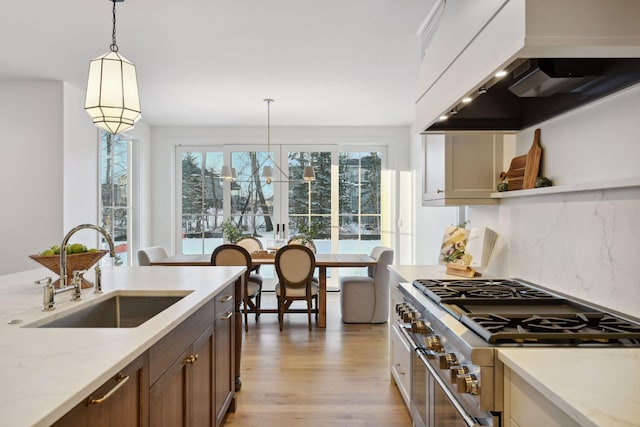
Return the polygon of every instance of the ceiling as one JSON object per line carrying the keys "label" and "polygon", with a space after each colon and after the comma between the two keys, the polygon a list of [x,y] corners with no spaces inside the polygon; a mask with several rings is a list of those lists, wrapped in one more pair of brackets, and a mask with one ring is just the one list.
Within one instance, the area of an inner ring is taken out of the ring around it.
{"label": "ceiling", "polygon": [[[420,58],[417,30],[436,0],[163,0],[127,0],[117,4],[117,41],[119,52],[137,65],[143,121],[151,125],[212,125],[216,126],[263,125],[266,121],[266,98],[276,99],[271,108],[271,124],[275,126],[383,126],[408,125],[413,122],[417,80]],[[0,60],[0,80],[25,79],[50,79],[64,81],[84,90],[90,59],[108,52],[111,41],[112,2],[108,0],[30,0],[5,2],[0,19],[0,39],[3,45]]]}

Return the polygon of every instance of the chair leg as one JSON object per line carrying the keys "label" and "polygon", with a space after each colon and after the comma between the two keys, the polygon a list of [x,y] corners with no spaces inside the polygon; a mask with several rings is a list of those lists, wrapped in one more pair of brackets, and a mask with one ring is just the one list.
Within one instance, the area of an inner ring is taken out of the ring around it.
{"label": "chair leg", "polygon": [[306,303],[307,301],[307,305],[308,323],[308,328],[310,332],[312,330],[311,319],[311,312],[312,302],[312,298],[308,297]]}
{"label": "chair leg", "polygon": [[283,303],[280,296],[277,297],[278,307],[278,312],[279,330],[282,331],[283,329]]}
{"label": "chair leg", "polygon": [[244,310],[244,320],[245,332],[248,332],[248,303],[246,299],[243,300]]}
{"label": "chair leg", "polygon": [[260,288],[255,298],[256,299],[255,306],[256,304],[256,308],[255,319],[256,323],[258,322],[260,314],[261,300],[261,290]]}

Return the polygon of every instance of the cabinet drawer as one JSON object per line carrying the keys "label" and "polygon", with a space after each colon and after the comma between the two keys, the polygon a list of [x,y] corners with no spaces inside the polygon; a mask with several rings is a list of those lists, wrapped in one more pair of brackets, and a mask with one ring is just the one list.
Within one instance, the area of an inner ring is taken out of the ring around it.
{"label": "cabinet drawer", "polygon": [[400,334],[397,325],[392,324],[390,330],[390,355],[391,373],[396,383],[407,406],[409,405],[410,397],[411,375],[411,350]]}
{"label": "cabinet drawer", "polygon": [[154,384],[158,379],[170,366],[178,357],[182,353],[214,322],[214,310],[218,295],[215,299],[207,303],[195,313],[170,332],[150,349],[149,353],[150,361],[150,384]]}
{"label": "cabinet drawer", "polygon": [[235,284],[231,284],[219,293],[215,298],[215,307],[216,319],[228,312],[234,312],[234,302]]}
{"label": "cabinet drawer", "polygon": [[113,426],[134,427],[148,425],[146,420],[147,414],[145,408],[148,396],[145,378],[146,363],[147,359],[145,353],[127,366],[101,386],[55,423],[54,427],[71,426],[81,427],[88,426],[104,427]]}

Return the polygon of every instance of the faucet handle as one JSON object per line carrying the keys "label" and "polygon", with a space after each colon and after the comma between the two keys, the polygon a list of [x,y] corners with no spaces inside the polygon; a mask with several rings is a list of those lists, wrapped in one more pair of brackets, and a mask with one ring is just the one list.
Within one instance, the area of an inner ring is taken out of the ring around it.
{"label": "faucet handle", "polygon": [[50,276],[46,276],[45,278],[38,280],[34,281],[34,284],[39,285],[49,286],[52,282],[52,278]]}
{"label": "faucet handle", "polygon": [[72,285],[74,288],[71,299],[71,301],[77,301],[81,299],[82,277],[87,270],[73,271]]}
{"label": "faucet handle", "polygon": [[52,280],[50,276],[48,276],[40,280],[35,281],[35,284],[44,284],[43,288],[44,290],[43,306],[42,311],[51,311],[55,309],[54,304],[55,304],[54,299],[55,292],[54,288],[52,284]]}

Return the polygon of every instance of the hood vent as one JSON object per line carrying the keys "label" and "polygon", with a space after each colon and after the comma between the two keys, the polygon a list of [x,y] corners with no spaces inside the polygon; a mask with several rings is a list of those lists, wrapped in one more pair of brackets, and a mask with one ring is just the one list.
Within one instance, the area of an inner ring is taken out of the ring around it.
{"label": "hood vent", "polygon": [[508,74],[501,78],[494,78],[475,89],[472,103],[465,104],[461,102],[451,107],[451,112],[446,120],[435,122],[425,132],[460,131],[517,131],[534,125],[640,82],[640,58],[527,58],[515,60],[507,69]]}
{"label": "hood vent", "polygon": [[574,90],[578,91],[581,86],[602,74],[601,61],[590,59],[529,59],[512,71],[514,82],[508,87],[510,92],[519,97],[544,97],[551,96],[557,93],[566,93]]}

